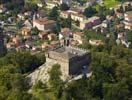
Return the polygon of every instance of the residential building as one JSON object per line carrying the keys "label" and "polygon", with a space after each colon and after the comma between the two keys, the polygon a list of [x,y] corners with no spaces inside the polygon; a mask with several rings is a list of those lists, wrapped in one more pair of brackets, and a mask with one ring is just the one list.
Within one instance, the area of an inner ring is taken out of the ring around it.
{"label": "residential building", "polygon": [[71,19],[75,21],[83,22],[86,18],[84,15],[76,13],[71,13]]}
{"label": "residential building", "polygon": [[16,16],[21,20],[24,20],[25,16],[24,14],[20,13]]}
{"label": "residential building", "polygon": [[92,46],[97,46],[105,44],[101,41],[103,40],[100,40],[90,39],[89,42]]}
{"label": "residential building", "polygon": [[48,33],[46,32],[39,32],[38,37],[39,35],[39,38],[43,39],[47,37]]}
{"label": "residential building", "polygon": [[49,41],[51,41],[56,40],[57,36],[55,35],[57,34],[51,33],[47,35],[49,36],[48,37]]}
{"label": "residential building", "polygon": [[125,29],[127,29],[132,30],[132,11],[128,11],[130,12],[127,12],[124,14],[125,18],[124,25],[125,23]]}
{"label": "residential building", "polygon": [[51,9],[55,7],[56,6],[58,6],[58,4],[54,2],[48,2],[50,1],[46,2],[47,7],[46,5],[46,7],[49,9]]}
{"label": "residential building", "polygon": [[83,42],[83,33],[81,32],[75,32],[74,34],[73,32],[73,37],[74,41],[76,41],[80,44],[84,43]]}
{"label": "residential building", "polygon": [[4,13],[7,9],[3,6],[5,5],[0,5],[0,13]]}
{"label": "residential building", "polygon": [[94,26],[101,24],[101,21],[99,17],[93,16],[95,17],[92,17],[87,20],[80,22],[80,29],[88,29],[93,27]]}
{"label": "residential building", "polygon": [[71,9],[67,11],[62,11],[60,14],[60,15],[62,18],[66,18],[71,17],[72,20],[81,22],[85,20],[87,18],[82,14],[82,10],[77,9],[73,8],[75,9]]}
{"label": "residential building", "polygon": [[62,18],[67,18],[71,16],[71,13],[67,11],[62,11],[61,10],[60,15]]}
{"label": "residential building", "polygon": [[23,34],[21,35],[30,35],[31,31],[31,29],[27,28],[23,28],[21,33]]}
{"label": "residential building", "polygon": [[60,30],[62,31],[59,33],[59,40],[67,38],[72,38],[72,31],[68,28],[64,28]]}
{"label": "residential building", "polygon": [[63,4],[64,3],[68,5],[69,7],[71,5],[72,1],[73,0],[60,0],[60,4]]}
{"label": "residential building", "polygon": [[49,31],[53,29],[55,26],[56,28],[56,21],[47,19],[48,18],[41,18],[33,20],[33,27],[37,27],[40,31]]}

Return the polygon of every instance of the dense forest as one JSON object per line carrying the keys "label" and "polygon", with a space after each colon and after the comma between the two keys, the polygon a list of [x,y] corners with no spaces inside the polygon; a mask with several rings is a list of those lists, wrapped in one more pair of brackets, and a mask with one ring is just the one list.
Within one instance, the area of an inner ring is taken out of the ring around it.
{"label": "dense forest", "polygon": [[[49,73],[50,75],[50,79],[48,83],[44,84],[40,81],[35,85],[31,88],[27,83],[25,80],[26,75],[31,72],[39,66],[43,64],[45,62],[45,58],[44,53],[40,53],[33,55],[28,52],[20,51],[22,52],[10,52],[5,55],[5,56],[0,58],[0,100],[47,100],[46,98],[48,98],[48,100],[102,100],[102,99],[107,100],[131,100],[132,96],[132,50],[124,47],[115,45],[113,46],[108,46],[108,44],[105,48],[105,46],[98,47],[94,47],[91,49],[92,55],[92,61],[90,65],[90,69],[92,70],[93,74],[90,78],[86,78],[85,75],[82,79],[68,83],[63,82],[60,77],[61,74],[60,69],[61,65],[55,65]],[[27,93],[30,88],[32,89],[32,93]]]}

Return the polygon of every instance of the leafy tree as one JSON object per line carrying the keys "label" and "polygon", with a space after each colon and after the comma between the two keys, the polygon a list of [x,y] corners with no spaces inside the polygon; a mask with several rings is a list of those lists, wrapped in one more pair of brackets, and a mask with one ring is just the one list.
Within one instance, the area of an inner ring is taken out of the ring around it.
{"label": "leafy tree", "polygon": [[46,90],[47,88],[46,84],[44,84],[40,81],[39,81],[33,86],[33,90],[42,89]]}
{"label": "leafy tree", "polygon": [[16,27],[17,29],[21,29],[23,25],[23,21],[21,20],[16,23]]}
{"label": "leafy tree", "polygon": [[[4,57],[0,59],[0,63],[1,67],[4,66],[11,64],[17,68],[15,69],[17,69],[22,73],[26,73],[30,71],[32,71],[36,68],[43,64],[45,61],[42,56],[42,58],[36,57],[36,55],[32,55],[28,52],[15,52],[13,53],[9,53]],[[43,63],[42,61],[43,58]]]}
{"label": "leafy tree", "polygon": [[61,75],[60,65],[56,64],[52,66],[52,68],[49,73],[50,77],[49,82],[51,86],[56,97],[59,98],[61,97],[63,89],[63,82],[60,77]]}
{"label": "leafy tree", "polygon": [[62,3],[60,6],[60,10],[63,11],[69,10],[69,6],[65,3]]}
{"label": "leafy tree", "polygon": [[97,53],[93,54],[92,62],[93,61],[91,64],[92,68],[91,66],[91,69],[93,72],[94,77],[95,75],[95,79],[99,80],[97,81],[106,82],[114,82],[115,80],[114,81],[115,75],[115,69],[116,65],[115,58],[111,57],[106,53]]}
{"label": "leafy tree", "polygon": [[49,14],[49,16],[48,14],[49,19],[56,20],[57,21],[59,17],[58,7],[54,6],[56,7],[52,8],[52,9]]}
{"label": "leafy tree", "polygon": [[35,28],[32,28],[31,33],[31,35],[38,35],[39,33],[39,31],[37,27],[33,27]]}
{"label": "leafy tree", "polygon": [[106,18],[105,12],[106,8],[103,6],[99,6],[98,16],[100,17],[101,21],[105,20]]}
{"label": "leafy tree", "polygon": [[4,45],[4,37],[3,30],[4,29],[0,28],[0,57],[4,56],[5,55],[7,51],[5,46]]}
{"label": "leafy tree", "polygon": [[105,84],[104,87],[104,100],[128,100],[128,93],[129,93],[127,85],[122,83],[118,83],[116,84]]}
{"label": "leafy tree", "polygon": [[38,7],[37,4],[33,3],[26,3],[24,7],[24,9],[28,11],[29,10],[34,11],[32,12],[37,12],[38,11]]}
{"label": "leafy tree", "polygon": [[128,30],[126,31],[127,35],[128,42],[130,42],[130,48],[132,48],[132,33],[131,35],[132,31],[130,30]]}
{"label": "leafy tree", "polygon": [[84,5],[87,1],[88,0],[76,0],[80,5]]}
{"label": "leafy tree", "polygon": [[66,18],[68,19],[64,19],[64,21],[62,23],[62,27],[64,27],[71,28],[72,26],[72,21],[71,17]]}
{"label": "leafy tree", "polygon": [[88,7],[84,10],[84,15],[89,18],[90,17],[92,17],[95,13],[96,15],[97,10],[96,12],[96,9],[95,9],[90,6]]}

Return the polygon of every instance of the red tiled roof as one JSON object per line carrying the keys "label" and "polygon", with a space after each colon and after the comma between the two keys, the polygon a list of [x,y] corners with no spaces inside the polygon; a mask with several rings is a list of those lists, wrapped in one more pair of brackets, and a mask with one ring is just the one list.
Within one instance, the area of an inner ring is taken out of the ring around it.
{"label": "red tiled roof", "polygon": [[48,18],[39,18],[41,19],[37,19],[33,21],[35,22],[42,25],[53,24],[57,21],[46,19]]}

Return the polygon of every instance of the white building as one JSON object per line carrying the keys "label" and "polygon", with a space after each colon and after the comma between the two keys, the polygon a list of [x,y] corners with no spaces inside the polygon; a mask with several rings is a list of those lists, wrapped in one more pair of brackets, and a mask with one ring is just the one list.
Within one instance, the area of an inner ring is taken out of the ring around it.
{"label": "white building", "polygon": [[128,11],[130,12],[126,12],[124,15],[125,19],[124,23],[125,25],[125,29],[127,29],[132,30],[132,11]]}
{"label": "white building", "polygon": [[60,0],[60,4],[63,4],[64,3],[68,5],[69,7],[71,5],[72,1],[73,0]]}
{"label": "white building", "polygon": [[49,31],[53,29],[56,25],[56,21],[52,20],[48,20],[47,18],[38,18],[40,19],[33,20],[33,27],[37,27],[39,30],[44,31]]}

